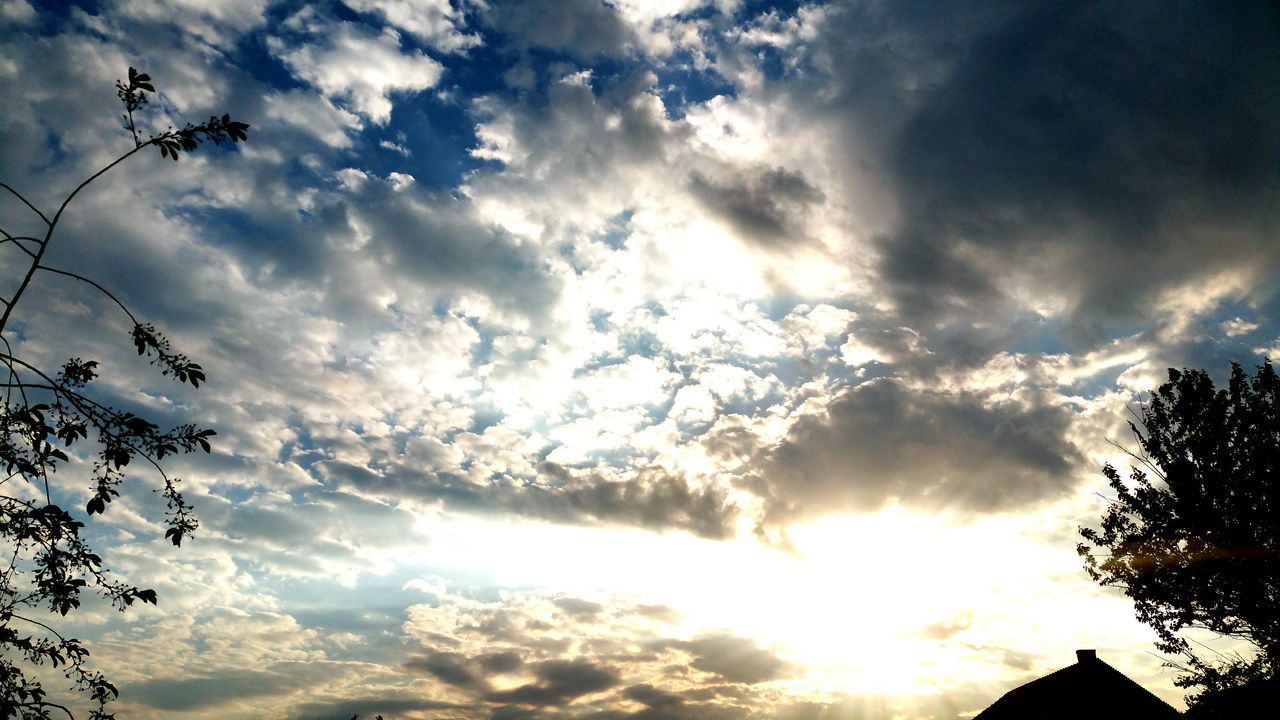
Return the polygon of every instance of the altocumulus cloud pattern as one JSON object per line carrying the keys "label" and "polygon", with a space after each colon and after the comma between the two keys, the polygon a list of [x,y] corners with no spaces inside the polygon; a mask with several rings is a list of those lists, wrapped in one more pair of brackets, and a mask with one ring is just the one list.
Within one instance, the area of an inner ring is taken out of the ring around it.
{"label": "altocumulus cloud pattern", "polygon": [[[86,608],[72,628],[121,687],[120,718],[670,718],[966,718],[1082,647],[1103,647],[1112,665],[1175,705],[1181,698],[1123,597],[1092,587],[1074,555],[1074,531],[1099,515],[1103,462],[1126,466],[1127,411],[1173,367],[1225,368],[1280,355],[1280,18],[1273,3],[1158,3],[673,0],[332,0],[327,2],[155,0],[49,3],[0,1],[0,177],[45,203],[109,159],[122,136],[112,85],[131,65],[147,70],[161,92],[148,123],[230,109],[254,128],[250,143],[173,162],[151,156],[123,168],[64,220],[57,261],[110,287],[204,366],[209,383],[193,394],[151,379],[91,292],[46,285],[5,339],[40,357],[96,357],[121,380],[102,391],[155,417],[197,417],[219,432],[213,454],[175,460],[202,527],[180,551],[154,541],[157,497],[123,497],[92,531],[116,572],[159,593],[159,604],[122,615]],[[21,207],[6,199],[3,225],[18,224]]]}

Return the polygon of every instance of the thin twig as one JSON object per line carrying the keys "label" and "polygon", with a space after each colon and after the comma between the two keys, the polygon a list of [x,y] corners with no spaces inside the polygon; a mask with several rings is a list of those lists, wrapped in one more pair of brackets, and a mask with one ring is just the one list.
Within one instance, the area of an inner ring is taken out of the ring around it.
{"label": "thin twig", "polygon": [[53,225],[44,214],[24,197],[23,195],[6,183],[0,182],[0,186],[14,195],[43,220],[48,225]]}
{"label": "thin twig", "polygon": [[[35,253],[17,241],[24,240],[33,240],[38,244],[40,243],[39,239],[28,236],[8,236],[3,239],[0,239],[0,244],[11,242],[17,247],[32,258],[35,258]],[[7,300],[5,304],[9,304]]]}
{"label": "thin twig", "polygon": [[3,333],[12,312],[21,297],[29,286],[36,269],[40,267],[40,262],[49,245],[52,234],[61,216],[74,198],[89,184],[142,149],[148,142],[129,151],[95,173],[76,187],[62,202],[52,221],[45,219],[48,229],[42,243],[21,283],[9,299],[9,304],[0,316],[0,333]]}
{"label": "thin twig", "polygon": [[72,278],[90,285],[101,292],[114,302],[128,315],[130,319],[135,325],[139,324],[136,318],[126,306],[114,295],[98,283],[78,274],[44,265],[37,265],[36,269]]}

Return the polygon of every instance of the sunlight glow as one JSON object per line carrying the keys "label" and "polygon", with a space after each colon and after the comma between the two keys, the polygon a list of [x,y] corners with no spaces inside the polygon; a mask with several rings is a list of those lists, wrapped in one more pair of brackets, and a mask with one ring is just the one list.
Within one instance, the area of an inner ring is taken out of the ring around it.
{"label": "sunlight glow", "polygon": [[[971,521],[916,514],[892,507],[875,514],[830,519],[791,529],[794,554],[762,545],[752,538],[721,542],[698,539],[684,534],[454,518],[432,532],[431,564],[507,587],[547,588],[584,597],[627,597],[636,602],[668,605],[683,617],[672,630],[688,638],[720,631],[748,637],[804,670],[783,686],[798,695],[838,688],[850,693],[925,694],[961,684],[989,682],[1010,672],[1001,649],[1045,656],[1046,668],[1053,669],[1078,646],[1145,644],[1150,640],[1133,626],[1124,599],[1102,594],[1083,577],[1072,547],[1045,533],[1037,517],[994,517]],[[1063,591],[1058,579],[1070,579],[1079,574],[1078,591]],[[1071,620],[1088,617],[1087,627]]]}

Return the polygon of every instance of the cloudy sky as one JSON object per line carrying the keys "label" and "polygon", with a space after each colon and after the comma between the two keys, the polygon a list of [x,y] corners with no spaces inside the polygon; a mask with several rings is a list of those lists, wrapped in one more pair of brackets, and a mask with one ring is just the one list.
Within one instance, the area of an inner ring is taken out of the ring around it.
{"label": "cloudy sky", "polygon": [[[148,131],[225,112],[252,125],[247,145],[203,149],[175,164],[152,151],[111,172],[71,207],[49,254],[54,265],[98,279],[208,371],[208,385],[182,390],[134,357],[127,319],[88,289],[48,278],[28,295],[5,336],[21,353],[55,363],[76,356],[102,361],[97,396],[170,424],[194,420],[218,430],[214,454],[172,462],[202,520],[194,541],[166,544],[155,477],[139,472],[91,533],[116,573],[159,594],[159,605],[120,613],[89,604],[71,626],[121,688],[121,718],[437,718],[948,719],[970,717],[1012,686],[1068,664],[1084,646],[1177,705],[1181,696],[1123,595],[1092,586],[1075,555],[1076,532],[1104,509],[1103,462],[1123,464],[1127,414],[1170,366],[1226,370],[1280,351],[1280,17],[1273,3],[653,0],[130,0],[41,4],[4,0],[0,4],[0,178],[45,207],[130,146],[112,86],[132,65],[152,75],[160,95],[141,115]],[[58,474],[57,501],[81,508],[88,497],[85,459]],[[32,217],[11,198],[0,203],[4,228],[33,231]]]}

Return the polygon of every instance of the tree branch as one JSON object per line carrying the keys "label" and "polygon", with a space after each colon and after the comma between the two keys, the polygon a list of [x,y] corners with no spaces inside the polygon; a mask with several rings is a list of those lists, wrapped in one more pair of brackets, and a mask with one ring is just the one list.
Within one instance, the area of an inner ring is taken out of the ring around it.
{"label": "tree branch", "polygon": [[[48,227],[45,237],[39,250],[33,258],[32,263],[20,284],[8,301],[9,303],[0,316],[0,334],[2,334],[13,311],[31,281],[36,269],[40,266],[40,262],[47,249],[53,232],[61,216],[74,198],[88,185],[114,167],[138,152],[150,142],[129,151],[95,173],[76,187],[62,202],[52,221],[48,220],[41,214]],[[17,193],[6,185],[11,192]],[[27,203],[34,210],[34,206]]]}
{"label": "tree branch", "polygon": [[136,318],[126,306],[114,295],[100,284],[81,275],[44,265],[37,265],[36,269],[72,278],[85,283],[95,288],[105,295],[124,311],[135,325],[139,324]]}
{"label": "tree branch", "polygon": [[48,225],[53,225],[42,212],[32,204],[20,193],[6,183],[0,182],[0,186],[11,193],[19,199]]}

